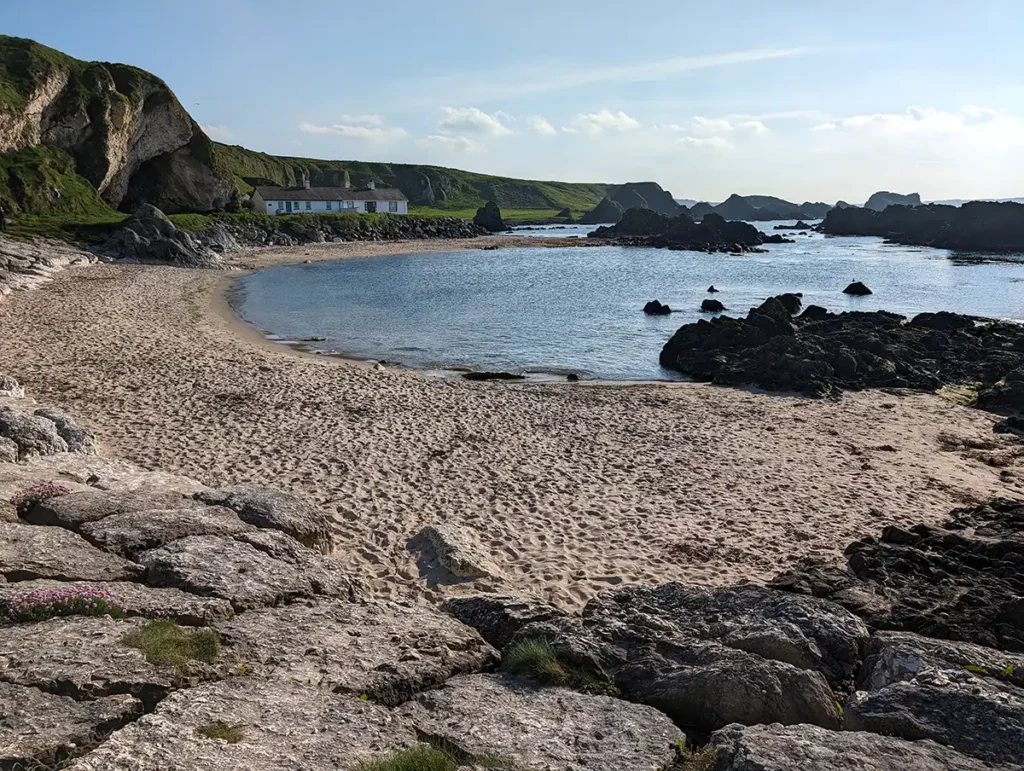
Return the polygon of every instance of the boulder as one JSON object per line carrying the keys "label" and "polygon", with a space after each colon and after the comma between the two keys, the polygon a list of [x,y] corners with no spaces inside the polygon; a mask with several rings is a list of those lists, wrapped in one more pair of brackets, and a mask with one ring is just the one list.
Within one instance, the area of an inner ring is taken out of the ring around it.
{"label": "boulder", "polygon": [[290,494],[257,485],[237,485],[209,492],[198,493],[195,497],[207,504],[224,506],[235,511],[242,521],[259,528],[279,530],[312,549],[328,554],[333,550],[333,542],[330,521],[321,511]]}
{"label": "boulder", "polygon": [[148,261],[153,260],[196,268],[221,267],[221,260],[218,254],[200,243],[189,233],[179,229],[159,209],[146,202],[140,206],[100,248],[101,253],[113,258]]}
{"label": "boulder", "polygon": [[140,701],[127,694],[115,695],[88,701],[77,701],[67,696],[55,695],[36,688],[0,682],[0,734],[0,767],[7,769],[55,768],[64,758],[92,749],[110,733],[142,715],[143,706]]}
{"label": "boulder", "polygon": [[1021,611],[1024,580],[1019,565],[1024,549],[1024,502],[996,499],[982,506],[954,510],[942,527],[920,525],[907,530],[893,526],[884,528],[879,538],[869,537],[851,543],[846,550],[846,569],[825,565],[808,565],[783,574],[771,582],[774,587],[833,600],[865,619],[875,629],[905,631],[949,640],[968,640],[992,648],[1024,653],[1024,615]]}
{"label": "boulder", "polygon": [[9,463],[16,463],[19,458],[19,447],[14,441],[5,437],[0,437],[0,462]]}
{"label": "boulder", "polygon": [[142,570],[138,565],[95,548],[79,535],[62,529],[37,527],[16,522],[0,522],[0,574],[12,583],[37,579],[54,579],[64,581],[129,581],[142,579]]}
{"label": "boulder", "polygon": [[807,306],[800,315],[800,319],[810,321],[821,321],[829,317],[829,312],[824,307],[812,304]]}
{"label": "boulder", "polygon": [[94,582],[77,581],[69,582],[43,579],[14,583],[0,584],[0,616],[4,615],[5,609],[27,595],[37,592],[60,590],[67,591],[79,590],[86,592],[99,589],[129,617],[156,618],[168,618],[181,625],[194,626],[206,626],[231,618],[235,612],[227,601],[210,597],[202,597],[175,589],[150,587],[143,584],[122,581]]}
{"label": "boulder", "polygon": [[643,312],[648,315],[668,315],[672,312],[671,308],[667,304],[663,304],[657,300],[652,300],[644,305]]}
{"label": "boulder", "polygon": [[708,313],[717,313],[726,310],[724,304],[717,300],[713,299],[704,299],[701,304],[701,311]]}
{"label": "boulder", "polygon": [[930,741],[910,741],[871,733],[847,731],[832,731],[813,726],[760,725],[749,727],[731,725],[712,734],[709,744],[716,754],[714,771],[857,771],[1013,771],[1015,766],[989,764]]}
{"label": "boulder", "polygon": [[472,629],[432,608],[408,607],[389,602],[355,603],[337,601],[306,605],[302,603],[245,613],[218,626],[228,644],[262,676],[358,696],[365,695],[384,704],[398,704],[418,692],[441,684],[454,675],[476,672],[493,667],[498,659],[496,651]]}
{"label": "boulder", "polygon": [[500,576],[501,572],[473,532],[465,526],[459,527],[448,522],[425,526],[414,539],[410,539],[409,548],[420,552],[426,562],[436,561],[442,568],[457,577],[470,579],[496,577]]}
{"label": "boulder", "polygon": [[42,416],[20,414],[8,408],[0,408],[0,437],[9,439],[17,446],[19,461],[34,456],[45,456],[68,452],[69,448],[65,439],[61,437],[54,422]]}
{"label": "boulder", "polygon": [[712,285],[707,289],[707,293],[716,293],[720,291],[713,285]]}
{"label": "boulder", "polygon": [[0,374],[0,398],[12,398],[17,399],[24,398],[25,394],[24,390],[16,379],[8,375]]}
{"label": "boulder", "polygon": [[477,630],[487,642],[500,650],[506,647],[520,630],[527,625],[561,618],[564,614],[554,606],[541,600],[488,594],[448,598],[443,605],[443,609],[465,624]]}
{"label": "boulder", "polygon": [[[395,717],[387,708],[351,695],[339,695],[287,681],[269,681],[252,677],[238,677],[171,694],[161,702],[156,710],[113,734],[103,745],[72,765],[73,771],[226,771],[231,768],[252,771],[293,771],[297,769],[354,769],[361,762],[416,743],[417,738],[411,726]],[[206,737],[203,731],[216,723],[237,729],[240,737],[236,743]]]}
{"label": "boulder", "polygon": [[87,490],[51,498],[36,504],[23,518],[31,524],[45,526],[57,526],[78,532],[86,524],[99,521],[107,517],[153,511],[200,509],[204,508],[189,498],[175,491],[163,492],[154,492],[143,490],[122,490],[118,491],[96,490]]}
{"label": "boulder", "polygon": [[799,295],[791,293],[784,293],[776,298],[785,308],[790,315],[795,315],[801,310],[802,304],[802,300]]}
{"label": "boulder", "polygon": [[484,381],[497,380],[501,381],[514,380],[525,380],[525,375],[515,373],[496,371],[474,371],[462,373],[462,377],[467,380],[474,381]]}
{"label": "boulder", "polygon": [[547,638],[570,663],[611,676],[625,698],[661,709],[680,725],[707,732],[731,723],[809,723],[837,729],[841,721],[833,691],[851,684],[868,631],[861,620],[830,602],[792,603],[785,593],[754,586],[711,589],[670,583],[656,588],[632,587],[599,595],[586,604],[581,621],[529,624],[518,632],[517,640]]}
{"label": "boulder", "polygon": [[113,515],[81,526],[80,533],[92,544],[106,551],[118,554],[129,559],[135,559],[141,552],[159,547],[186,536],[230,536],[248,531],[252,527],[241,521],[236,513],[229,508],[216,506],[207,506],[199,508],[132,512]]}
{"label": "boulder", "polygon": [[339,564],[305,548],[280,532],[260,530],[231,537],[205,536],[189,536],[138,555],[137,559],[146,569],[146,580],[151,586],[170,587],[205,596],[218,597],[229,601],[237,612],[317,596],[340,596],[354,598],[359,590],[356,583],[343,573]]}
{"label": "boulder", "polygon": [[668,717],[652,708],[604,696],[586,695],[562,688],[543,688],[527,679],[495,674],[462,676],[451,679],[440,688],[422,693],[398,709],[399,715],[409,721],[420,735],[430,736],[452,749],[457,757],[487,757],[505,760],[510,768],[537,769],[577,769],[581,771],[645,771],[670,768],[676,758],[676,742],[685,738]]}
{"label": "boulder", "polygon": [[67,444],[68,452],[87,454],[96,454],[96,441],[94,436],[89,432],[79,427],[71,417],[58,410],[50,408],[41,408],[34,411],[34,415],[52,421],[58,434]]}
{"label": "boulder", "polygon": [[492,233],[504,231],[508,229],[502,218],[500,209],[495,201],[488,200],[485,205],[477,210],[473,220],[474,224],[483,228]]}
{"label": "boulder", "polygon": [[873,293],[864,283],[857,281],[849,284],[843,291],[844,294],[856,296],[863,296],[870,295]]}

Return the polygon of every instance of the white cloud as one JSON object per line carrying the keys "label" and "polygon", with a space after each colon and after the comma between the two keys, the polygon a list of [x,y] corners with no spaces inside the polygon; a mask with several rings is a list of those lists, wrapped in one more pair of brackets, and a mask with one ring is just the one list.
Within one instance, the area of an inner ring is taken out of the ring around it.
{"label": "white cloud", "polygon": [[735,131],[757,134],[766,133],[768,129],[763,122],[756,120],[750,120],[737,123],[733,127]]}
{"label": "white cloud", "polygon": [[598,134],[608,131],[625,132],[640,128],[642,124],[621,110],[613,113],[605,108],[595,113],[584,113],[577,116],[574,122],[575,127],[581,131],[592,134]]}
{"label": "white cloud", "polygon": [[506,114],[502,113],[488,114],[475,107],[462,108],[442,107],[443,117],[437,128],[443,133],[451,134],[507,135],[513,132],[502,123],[500,116]]}
{"label": "white cloud", "polygon": [[719,136],[703,137],[685,136],[678,139],[677,143],[684,146],[696,148],[709,148],[719,150],[730,150],[734,149],[734,145],[726,138]]}
{"label": "white cloud", "polygon": [[480,144],[464,136],[438,135],[431,135],[426,137],[420,138],[415,140],[415,144],[419,147],[429,149],[438,149],[450,152],[456,152],[461,153],[478,151],[482,148]]}
{"label": "white cloud", "polygon": [[383,118],[377,114],[355,115],[349,115],[345,114],[340,116],[340,122],[344,124],[382,127],[385,124]]}
{"label": "white cloud", "polygon": [[830,131],[834,131],[837,127],[837,123],[831,121],[823,123],[812,126],[809,130],[813,132]]}
{"label": "white cloud", "polygon": [[545,119],[541,116],[535,114],[534,116],[530,116],[526,119],[528,127],[532,130],[543,135],[553,135],[557,133],[556,129]]}
{"label": "white cloud", "polygon": [[561,131],[568,134],[576,134],[580,133],[579,129],[572,127],[564,126],[561,127]]}
{"label": "white cloud", "polygon": [[674,124],[667,126],[669,130],[682,131],[695,136],[720,136],[737,132],[743,132],[753,134],[761,134],[769,130],[761,120],[750,119],[734,122],[724,118],[708,118],[701,116],[694,116],[685,126],[679,126]]}
{"label": "white cloud", "polygon": [[217,140],[224,140],[232,137],[232,132],[226,127],[222,125],[217,125],[201,124],[201,129],[211,138]]}
{"label": "white cloud", "polygon": [[406,131],[398,127],[388,127],[340,124],[330,125],[318,125],[303,122],[299,126],[299,130],[305,133],[320,135],[333,135],[347,139],[363,141],[392,141],[406,137]]}
{"label": "white cloud", "polygon": [[[849,116],[832,121],[833,130],[855,137],[864,137],[895,142],[906,140],[916,143],[939,142],[959,143],[980,148],[1003,148],[1024,146],[1024,117],[1010,115],[992,108],[969,105],[955,111],[912,105],[901,113],[877,113]],[[827,130],[823,123],[814,130]]]}

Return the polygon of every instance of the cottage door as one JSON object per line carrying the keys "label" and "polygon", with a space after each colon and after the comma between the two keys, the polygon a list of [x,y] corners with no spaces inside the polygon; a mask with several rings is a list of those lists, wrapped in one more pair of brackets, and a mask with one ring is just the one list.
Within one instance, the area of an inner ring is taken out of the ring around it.
{"label": "cottage door", "polygon": [[292,202],[288,201],[287,203],[286,201],[286,212],[291,214],[292,210]]}
{"label": "cottage door", "polygon": [[377,201],[370,201],[366,203],[366,213],[377,213]]}

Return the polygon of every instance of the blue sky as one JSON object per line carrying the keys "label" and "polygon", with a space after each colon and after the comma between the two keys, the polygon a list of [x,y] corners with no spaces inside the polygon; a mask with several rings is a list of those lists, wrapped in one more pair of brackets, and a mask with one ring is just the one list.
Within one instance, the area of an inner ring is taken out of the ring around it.
{"label": "blue sky", "polygon": [[475,0],[286,3],[261,0],[101,0],[51,0],[45,3],[5,3],[2,32],[37,40],[83,59],[129,62],[160,75],[213,138],[266,152],[313,157],[428,163],[530,178],[604,182],[653,179],[680,197],[720,200],[732,192],[773,194],[796,200],[862,201],[875,190],[919,191],[925,199],[1024,196],[1024,49],[1017,40],[1024,23],[1022,0],[871,0],[855,3],[720,0],[696,3],[681,0],[485,3]]}

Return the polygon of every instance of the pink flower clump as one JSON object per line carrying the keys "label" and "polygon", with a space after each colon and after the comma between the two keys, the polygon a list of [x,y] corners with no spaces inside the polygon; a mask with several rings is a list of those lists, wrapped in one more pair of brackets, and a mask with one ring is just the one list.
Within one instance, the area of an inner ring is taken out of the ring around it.
{"label": "pink flower clump", "polygon": [[70,494],[71,489],[63,485],[55,483],[41,483],[23,490],[14,497],[11,502],[19,516],[26,515],[35,504],[52,498]]}
{"label": "pink flower clump", "polygon": [[123,610],[110,593],[98,587],[88,586],[51,589],[38,589],[0,601],[0,617],[9,622],[36,622],[58,617],[78,615],[87,616],[109,616],[120,619],[124,614]]}

